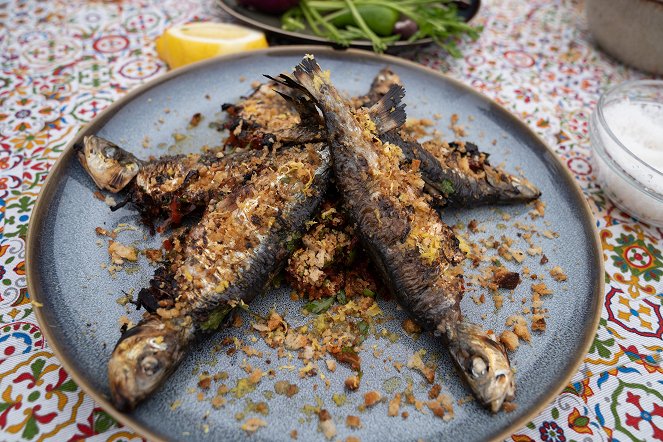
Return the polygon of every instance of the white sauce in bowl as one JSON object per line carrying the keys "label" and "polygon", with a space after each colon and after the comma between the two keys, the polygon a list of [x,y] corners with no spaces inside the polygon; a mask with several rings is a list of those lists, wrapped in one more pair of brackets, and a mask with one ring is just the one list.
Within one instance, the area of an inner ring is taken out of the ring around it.
{"label": "white sauce in bowl", "polygon": [[663,103],[633,99],[624,98],[607,101],[602,109],[603,121],[594,113],[590,126],[590,130],[598,179],[607,196],[618,206],[643,221],[656,225],[663,226]]}
{"label": "white sauce in bowl", "polygon": [[[663,104],[647,102],[627,101],[621,101],[607,105],[604,111],[604,117],[608,126],[616,137],[631,153],[651,167],[663,174]],[[654,174],[633,158],[616,143],[606,143],[606,148],[608,152],[622,168],[634,178],[659,193],[663,193],[663,175]]]}

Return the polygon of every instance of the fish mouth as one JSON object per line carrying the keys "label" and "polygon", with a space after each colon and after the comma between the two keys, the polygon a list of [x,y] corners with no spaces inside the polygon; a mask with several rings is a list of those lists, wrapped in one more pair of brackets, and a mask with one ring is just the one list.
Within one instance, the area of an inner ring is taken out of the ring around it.
{"label": "fish mouth", "polygon": [[527,202],[539,198],[542,192],[532,183],[525,178],[512,175],[498,169],[495,169],[489,166],[484,169],[487,183],[494,189],[497,201],[503,203]]}
{"label": "fish mouth", "polygon": [[113,193],[117,193],[124,189],[138,173],[143,163],[129,152],[123,149],[111,142],[95,135],[84,137],[83,145],[78,151],[78,156],[80,163],[99,188],[109,191]]}
{"label": "fish mouth", "polygon": [[541,191],[526,179],[522,178],[512,177],[512,185],[518,190],[520,199],[526,201],[533,200],[539,198],[541,195]]}
{"label": "fish mouth", "polygon": [[492,399],[488,399],[484,404],[492,413],[497,413],[502,407],[504,403],[515,399],[515,381],[512,373],[510,370],[506,373],[501,373],[497,375],[498,380],[501,376],[505,376],[504,387],[501,391],[498,391]]}

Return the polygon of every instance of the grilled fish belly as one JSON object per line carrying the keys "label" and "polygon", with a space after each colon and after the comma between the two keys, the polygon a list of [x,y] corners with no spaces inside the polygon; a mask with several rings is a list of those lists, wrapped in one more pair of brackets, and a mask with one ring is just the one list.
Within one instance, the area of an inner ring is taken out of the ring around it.
{"label": "grilled fish belly", "polygon": [[192,340],[203,331],[217,328],[232,308],[242,303],[249,303],[285,265],[309,219],[317,209],[329,185],[330,153],[324,145],[307,145],[289,149],[274,157],[270,157],[260,174],[255,175],[243,186],[220,198],[211,199],[202,219],[182,237],[174,237],[168,265],[158,273],[160,291],[169,292],[172,303],[164,303],[121,337],[109,361],[109,377],[113,401],[119,409],[130,409],[158,388],[179,364]]}
{"label": "grilled fish belly", "polygon": [[391,88],[384,98],[369,110],[355,109],[343,99],[316,63],[308,56],[295,68],[294,77],[281,76],[283,83],[294,88],[306,90],[321,109],[324,116],[332,154],[334,175],[346,209],[355,222],[359,236],[385,281],[400,303],[423,327],[443,333],[448,340],[448,347],[462,374],[479,400],[495,411],[500,409],[503,402],[513,397],[513,380],[508,359],[501,345],[487,338],[480,328],[463,322],[459,304],[463,293],[462,270],[459,265],[464,258],[452,230],[442,222],[423,193],[424,183],[416,163],[403,163],[403,150],[395,144],[381,142],[376,129],[387,120],[403,123],[405,119],[403,107],[399,103],[399,87]]}

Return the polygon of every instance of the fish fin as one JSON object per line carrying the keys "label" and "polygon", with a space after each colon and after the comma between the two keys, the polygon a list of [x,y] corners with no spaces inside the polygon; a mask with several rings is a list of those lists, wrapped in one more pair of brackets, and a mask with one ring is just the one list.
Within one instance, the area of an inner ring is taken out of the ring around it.
{"label": "fish fin", "polygon": [[276,90],[274,91],[293,105],[300,116],[302,125],[307,125],[311,124],[317,126],[321,122],[319,113],[315,105],[308,95],[303,94],[289,95]]}
{"label": "fish fin", "polygon": [[266,74],[263,76],[275,82],[296,90],[299,90],[307,92],[305,88],[300,84],[296,81],[287,75],[281,74],[276,78]]}
{"label": "fish fin", "polygon": [[114,212],[125,206],[132,201],[132,197],[133,196],[129,195],[124,200],[110,207],[111,212]]}
{"label": "fish fin", "polygon": [[405,104],[400,101],[404,98],[405,91],[402,85],[395,84],[391,86],[388,92],[376,103],[369,109],[369,114],[376,126],[378,134],[382,134],[402,126],[406,122]]}
{"label": "fish fin", "polygon": [[[322,79],[323,75],[322,70],[315,60],[313,56],[306,55],[296,67],[293,74],[294,78],[284,74],[280,74],[277,79],[268,75],[264,75],[265,77],[296,90],[300,90],[304,92],[308,95],[312,95],[310,91],[315,84],[314,78],[318,77]],[[325,82],[323,78],[323,83]]]}
{"label": "fish fin", "polygon": [[322,71],[320,67],[313,56],[308,55],[303,58],[301,62],[296,66],[294,75],[298,80],[302,80],[300,77],[303,75],[310,77],[321,75]]}

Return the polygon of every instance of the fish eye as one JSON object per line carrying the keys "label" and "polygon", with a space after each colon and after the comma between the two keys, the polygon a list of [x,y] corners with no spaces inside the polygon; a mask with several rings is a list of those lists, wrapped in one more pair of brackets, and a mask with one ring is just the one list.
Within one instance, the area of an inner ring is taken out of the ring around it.
{"label": "fish eye", "polygon": [[140,366],[142,370],[146,375],[151,376],[157,371],[159,367],[159,363],[158,359],[153,356],[148,356],[142,359]]}
{"label": "fish eye", "polygon": [[116,154],[117,156],[117,151],[116,147],[112,146],[108,146],[104,148],[104,155],[109,158],[115,158]]}
{"label": "fish eye", "polygon": [[488,369],[488,365],[484,359],[479,356],[477,356],[472,359],[471,366],[471,370],[472,376],[476,378],[485,375]]}

